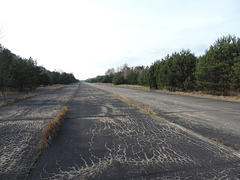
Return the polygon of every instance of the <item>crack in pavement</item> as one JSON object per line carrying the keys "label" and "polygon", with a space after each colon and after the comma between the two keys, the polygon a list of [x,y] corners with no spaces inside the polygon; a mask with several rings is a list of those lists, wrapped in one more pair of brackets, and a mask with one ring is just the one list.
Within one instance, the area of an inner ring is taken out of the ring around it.
{"label": "crack in pavement", "polygon": [[235,150],[240,151],[240,145],[239,141],[240,135],[240,129],[239,118],[240,114],[239,107],[239,102],[234,102],[218,100],[196,97],[188,96],[184,96],[180,95],[154,91],[146,91],[129,89],[96,84],[88,84],[93,87],[100,88],[104,91],[113,94],[118,94],[131,100],[135,101],[151,106],[155,113],[160,116],[165,118],[169,121],[184,127],[204,136],[208,138],[216,139],[223,144],[234,149]]}
{"label": "crack in pavement", "polygon": [[60,131],[58,136],[50,147],[43,151],[42,155],[33,171],[29,175],[28,179],[96,179],[188,179],[199,179],[230,178],[240,178],[240,160],[239,156],[198,136],[170,123],[161,121],[143,113],[140,110],[126,104],[112,97],[103,91],[100,91],[85,84],[83,84],[70,105],[69,110],[69,115],[71,118],[66,119]]}
{"label": "crack in pavement", "polygon": [[[67,104],[71,97],[77,86],[76,84],[67,86],[61,90],[53,92],[55,93],[43,89],[40,91],[45,92],[30,99],[23,100],[1,108],[0,115],[0,180],[11,179],[24,179],[30,168],[35,158],[39,152],[39,143],[42,133],[43,128],[47,125],[58,112],[63,105]],[[48,105],[48,103],[52,104],[57,103],[54,105]]]}

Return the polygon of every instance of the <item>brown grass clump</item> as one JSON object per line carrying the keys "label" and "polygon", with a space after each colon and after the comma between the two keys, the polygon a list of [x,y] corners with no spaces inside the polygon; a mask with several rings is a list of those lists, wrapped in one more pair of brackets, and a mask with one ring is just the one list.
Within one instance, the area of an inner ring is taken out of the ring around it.
{"label": "brown grass clump", "polygon": [[28,94],[30,95],[26,95],[24,96],[19,98],[15,98],[13,101],[13,102],[17,102],[22,100],[31,98],[37,96],[36,94]]}
{"label": "brown grass clump", "polygon": [[19,93],[15,91],[9,91],[9,90],[5,92],[4,93],[3,95],[1,91],[0,93],[0,97],[2,97],[12,95]]}
{"label": "brown grass clump", "polygon": [[64,106],[53,120],[47,124],[43,131],[42,137],[40,141],[40,149],[43,149],[49,145],[52,141],[54,136],[56,136],[57,133],[60,128],[61,125],[65,118],[66,118],[67,106]]}
{"label": "brown grass clump", "polygon": [[61,86],[55,89],[53,90],[59,90],[65,87],[63,86]]}
{"label": "brown grass clump", "polygon": [[141,90],[148,90],[149,92],[150,88],[148,86],[134,85],[124,84],[120,84],[122,85],[115,85],[115,86],[127,88]]}
{"label": "brown grass clump", "polygon": [[150,87],[146,86],[139,85],[135,85],[125,84],[115,85],[111,83],[95,83],[98,84],[107,85],[111,86],[122,87],[132,89],[142,90],[146,90],[149,91],[150,89]]}
{"label": "brown grass clump", "polygon": [[22,98],[16,98],[12,101],[15,102],[17,102],[22,100]]}
{"label": "brown grass clump", "polygon": [[[157,91],[162,92],[170,93],[173,94],[177,94],[191,96],[211,98],[213,99],[226,100],[231,101],[240,102],[240,93],[235,92],[231,91],[227,92],[227,95],[221,95],[221,96],[210,94],[205,93],[207,92],[195,91],[189,91],[185,92],[181,91],[175,91],[175,92],[167,90],[168,89],[162,89],[164,90],[157,89]],[[109,85],[118,87],[122,87],[126,88],[142,90],[148,91],[151,89],[147,86],[135,85],[124,84],[118,85],[114,85],[110,83],[96,83],[98,84]]]}
{"label": "brown grass clump", "polygon": [[163,121],[164,121],[166,120],[162,117],[161,117],[154,113],[154,112],[151,108],[150,106],[144,105],[140,103],[124,97],[119,95],[113,94],[114,97],[126,103],[138,108],[139,109],[143,111],[143,112],[152,116],[155,118],[159,119]]}

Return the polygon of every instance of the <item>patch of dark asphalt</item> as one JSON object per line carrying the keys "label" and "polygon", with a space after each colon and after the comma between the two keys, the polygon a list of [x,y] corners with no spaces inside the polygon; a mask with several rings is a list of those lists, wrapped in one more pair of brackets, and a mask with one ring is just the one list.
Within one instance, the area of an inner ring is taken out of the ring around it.
{"label": "patch of dark asphalt", "polygon": [[150,116],[142,113],[141,111],[114,98],[110,94],[96,89],[85,84],[83,84],[70,105],[68,114],[69,118],[66,119],[58,135],[52,145],[48,148],[44,150],[41,157],[27,179],[29,180],[42,179],[148,179],[205,179],[224,178],[235,179],[240,178],[240,156],[209,142],[193,133],[184,130],[170,123],[157,120]]}
{"label": "patch of dark asphalt", "polygon": [[41,89],[42,94],[41,94],[30,99],[26,99],[1,108],[0,111],[0,178],[1,180],[16,179],[16,180],[23,179],[26,175],[31,167],[34,160],[39,153],[39,142],[41,138],[43,128],[48,124],[58,112],[62,106],[66,105],[70,100],[73,93],[77,87],[77,85],[70,85],[60,90],[56,90],[54,93],[48,89],[47,90]]}

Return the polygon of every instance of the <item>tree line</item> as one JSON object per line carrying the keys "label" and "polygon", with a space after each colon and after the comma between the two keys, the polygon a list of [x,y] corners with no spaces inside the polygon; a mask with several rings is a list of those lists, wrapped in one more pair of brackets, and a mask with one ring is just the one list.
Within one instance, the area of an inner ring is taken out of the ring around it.
{"label": "tree line", "polygon": [[179,52],[175,52],[170,55],[168,54],[166,57],[156,61],[149,67],[139,66],[130,68],[126,65],[116,71],[113,69],[109,69],[104,76],[100,76],[86,80],[90,82],[112,83],[116,85],[121,84],[135,84],[147,86],[153,89],[166,89],[170,91],[201,91],[207,93],[219,95],[227,95],[240,93],[240,39],[235,36],[229,35],[218,39],[215,42],[202,56],[197,57],[189,50],[183,50]]}
{"label": "tree line", "polygon": [[12,53],[11,51],[1,46],[0,43],[0,88],[3,95],[6,90],[11,89],[19,91],[27,91],[32,90],[41,85],[64,84],[68,84],[78,82],[72,73],[50,71],[45,68],[41,66],[37,66],[37,62],[30,57],[29,59],[25,59]]}

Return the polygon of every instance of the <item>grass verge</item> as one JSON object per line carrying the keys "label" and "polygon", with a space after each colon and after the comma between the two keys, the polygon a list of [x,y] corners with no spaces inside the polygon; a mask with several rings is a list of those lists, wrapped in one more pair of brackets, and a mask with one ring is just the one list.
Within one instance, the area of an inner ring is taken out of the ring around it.
{"label": "grass verge", "polygon": [[139,109],[143,112],[147,114],[152,116],[153,117],[158,119],[162,121],[166,121],[165,118],[161,117],[154,113],[154,112],[150,106],[144,105],[140,103],[124,97],[119,95],[113,94],[113,98],[114,97],[126,103],[135,107]]}
{"label": "grass verge", "polygon": [[224,142],[219,139],[215,137],[207,137],[208,139],[216,143],[217,144],[222,146],[231,150],[233,150],[233,148],[229,147],[226,142]]}
{"label": "grass verge", "polygon": [[151,89],[147,86],[135,85],[124,84],[120,84],[122,85],[114,85],[114,86],[127,88],[141,90],[145,90],[149,91]]}
{"label": "grass verge", "polygon": [[66,113],[68,108],[66,107],[68,106],[64,106],[53,120],[47,124],[43,131],[41,140],[40,141],[40,148],[41,150],[48,146],[50,144],[60,128],[61,125],[66,117]]}
{"label": "grass verge", "polygon": [[146,86],[139,85],[135,85],[125,84],[115,85],[111,83],[97,83],[95,84],[109,85],[109,86],[122,87],[132,89],[142,90],[146,90],[149,91],[150,89],[150,87]]}
{"label": "grass verge", "polygon": [[[232,93],[232,95],[224,96],[220,96],[209,94],[199,91],[189,91],[185,92],[181,91],[175,91],[175,92],[167,90],[168,89],[164,89],[162,90],[158,89],[155,91],[162,92],[173,94],[177,94],[196,97],[215,99],[220,100],[225,100],[229,101],[240,102],[240,93]],[[124,84],[118,85],[114,85],[110,83],[96,83],[98,84],[109,85],[118,87],[122,87],[132,89],[145,90],[150,91],[150,88],[148,86],[134,85]]]}
{"label": "grass verge", "polygon": [[[31,172],[34,168],[36,163],[37,163],[41,156],[44,149],[45,148],[51,143],[53,139],[57,134],[63,122],[67,116],[67,106],[64,106],[53,120],[46,125],[42,133],[42,136],[39,143],[39,153],[38,153],[29,169],[29,170],[24,180],[28,179],[29,176]],[[75,91],[67,104],[69,105],[73,98],[76,94],[80,87],[80,83],[79,83],[76,90]],[[53,90],[58,90],[64,88],[63,86],[62,86],[55,89]]]}
{"label": "grass verge", "polygon": [[15,102],[18,102],[23,100],[32,98],[33,97],[37,96],[37,94],[28,94],[30,95],[26,95],[22,97],[16,98],[15,98],[11,101],[9,101],[5,100],[4,102],[0,104],[0,108],[11,104]]}
{"label": "grass verge", "polygon": [[60,87],[53,89],[55,90],[59,90],[64,88],[64,86],[60,86]]}
{"label": "grass verge", "polygon": [[33,97],[37,96],[37,94],[28,94],[30,95],[26,95],[24,96],[19,98],[15,98],[13,101],[13,102],[17,102],[22,100],[29,99]]}

